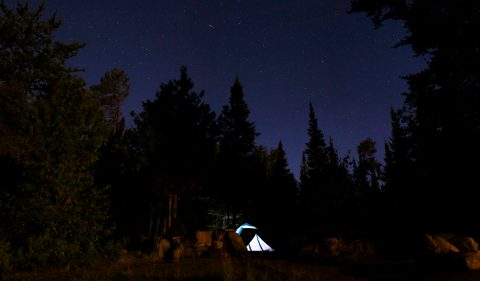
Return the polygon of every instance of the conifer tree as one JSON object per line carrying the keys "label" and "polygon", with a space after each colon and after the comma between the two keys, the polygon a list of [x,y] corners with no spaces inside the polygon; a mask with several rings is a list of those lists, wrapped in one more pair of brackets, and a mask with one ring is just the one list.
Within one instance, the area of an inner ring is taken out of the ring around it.
{"label": "conifer tree", "polygon": [[[180,78],[161,85],[154,100],[149,100],[143,103],[143,111],[134,116],[136,131],[145,160],[146,185],[150,188],[151,209],[155,216],[160,216],[166,219],[164,231],[168,230],[172,225],[178,213],[188,210],[177,204],[178,196],[187,195],[190,191],[203,187],[209,176],[214,154],[216,128],[215,121],[215,115],[203,100],[204,92],[197,93],[193,89],[193,82],[188,76],[186,67],[181,67],[180,72]],[[144,217],[150,217],[149,213]]]}
{"label": "conifer tree", "polygon": [[297,201],[298,195],[297,182],[288,167],[288,163],[282,142],[279,142],[277,148],[271,151],[269,158],[269,166],[267,174],[267,193],[268,207],[264,214],[267,218],[265,228],[266,235],[270,235],[270,241],[275,244],[277,249],[286,248],[288,235],[294,230],[285,230],[283,226],[284,222],[288,221],[295,225],[297,214]]}
{"label": "conifer tree", "polygon": [[221,198],[220,200],[226,204],[227,210],[232,219],[231,224],[236,226],[237,222],[236,219],[241,207],[247,207],[244,200],[249,191],[248,189],[254,187],[254,181],[251,168],[255,159],[255,139],[258,135],[256,132],[254,123],[249,121],[250,111],[247,104],[244,99],[243,88],[237,76],[232,86],[228,104],[224,106],[218,120],[220,133],[219,138],[219,153],[217,165],[217,174],[219,178],[217,185],[217,191]]}
{"label": "conifer tree", "polygon": [[361,194],[371,194],[380,191],[381,187],[381,164],[376,160],[375,155],[376,152],[375,143],[372,139],[368,138],[361,142],[357,148],[358,156],[358,165],[355,166],[354,172],[355,176],[355,180]]}
{"label": "conifer tree", "polygon": [[[44,19],[44,4],[40,5],[36,10],[31,10],[28,4],[17,4],[16,9],[11,9],[1,0],[0,5],[0,105],[0,155],[2,182],[0,190],[0,240],[7,240],[12,248],[12,254],[19,268],[54,263],[58,265],[68,263],[98,252],[106,230],[107,203],[101,191],[95,187],[91,171],[97,159],[97,152],[107,136],[105,123],[98,99],[86,89],[84,80],[75,76],[72,69],[66,66],[67,61],[84,45],[79,43],[66,44],[54,40],[54,35],[62,23],[54,16]],[[3,175],[9,175],[7,180],[3,182]]]}
{"label": "conifer tree", "polygon": [[365,12],[373,21],[376,27],[380,27],[385,21],[393,20],[402,22],[407,30],[406,35],[398,45],[410,45],[416,55],[426,57],[427,67],[420,72],[406,76],[410,88],[405,95],[404,107],[399,111],[401,120],[408,137],[408,161],[402,163],[400,182],[395,184],[390,181],[390,187],[408,182],[403,199],[410,198],[418,201],[409,207],[415,211],[410,217],[411,222],[422,232],[426,229],[447,231],[458,230],[479,230],[468,221],[474,220],[474,210],[478,178],[476,174],[479,166],[470,160],[480,158],[480,122],[478,93],[480,89],[478,70],[480,58],[479,41],[480,4],[476,1],[464,1],[458,2],[446,0],[436,1],[378,1],[358,0],[352,2],[352,12]]}
{"label": "conifer tree", "polygon": [[381,222],[377,220],[386,210],[381,209],[382,201],[386,199],[381,192],[383,190],[383,186],[381,180],[382,175],[381,164],[376,160],[375,156],[376,150],[375,143],[372,139],[368,138],[360,143],[357,148],[358,158],[358,163],[354,162],[353,169],[353,175],[356,192],[356,197],[357,203],[355,207],[357,208],[355,218],[361,228],[368,231],[373,231]]}
{"label": "conifer tree", "polygon": [[318,122],[312,104],[309,105],[309,123],[308,130],[309,140],[306,145],[302,167],[300,181],[300,206],[301,216],[307,220],[303,223],[305,227],[317,227],[321,225],[332,227],[338,227],[345,224],[351,210],[351,205],[353,198],[353,191],[351,177],[347,167],[348,162],[348,158],[340,159],[330,137],[328,146],[325,142],[322,131],[318,127]]}
{"label": "conifer tree", "polygon": [[92,91],[99,96],[103,108],[105,112],[106,118],[110,121],[112,129],[114,133],[122,129],[123,118],[122,116],[121,107],[129,94],[130,88],[129,80],[127,75],[122,69],[115,68],[110,71],[106,72],[101,79],[99,84],[91,87]]}
{"label": "conifer tree", "polygon": [[327,199],[322,185],[325,181],[325,174],[327,163],[326,146],[323,134],[319,127],[313,106],[310,102],[309,107],[309,116],[308,131],[307,131],[309,138],[303,155],[304,159],[302,170],[302,175],[300,185],[300,205],[303,215],[307,220],[306,224],[309,224],[316,220],[316,216],[322,213],[322,208],[325,208],[324,200]]}

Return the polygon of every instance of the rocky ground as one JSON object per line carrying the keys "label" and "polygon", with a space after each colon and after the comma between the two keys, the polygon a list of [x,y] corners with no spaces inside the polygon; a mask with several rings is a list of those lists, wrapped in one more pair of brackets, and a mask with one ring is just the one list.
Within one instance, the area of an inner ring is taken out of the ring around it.
{"label": "rocky ground", "polygon": [[288,257],[275,252],[271,253],[257,253],[247,252],[242,240],[233,233],[220,235],[207,231],[199,231],[196,236],[195,242],[177,238],[159,240],[152,254],[122,250],[116,259],[108,261],[101,261],[94,265],[84,268],[43,269],[25,273],[14,273],[4,276],[4,280],[46,280],[58,281],[62,280],[81,281],[90,280],[119,281],[180,280],[184,281],[219,280],[231,281],[256,280],[262,281],[273,280],[368,281],[431,280],[439,281],[448,280],[480,280],[480,255],[479,246],[474,238],[447,234],[425,235],[421,253],[414,259],[404,259],[388,260],[379,253],[377,244],[363,240],[351,240],[338,237],[327,237],[311,242],[304,242],[296,253]]}
{"label": "rocky ground", "polygon": [[121,281],[180,280],[184,281],[219,280],[231,281],[242,280],[299,280],[354,281],[369,280],[373,281],[426,280],[436,281],[451,280],[480,280],[480,271],[471,271],[455,268],[438,267],[421,262],[409,261],[389,263],[351,264],[339,264],[335,265],[303,260],[289,260],[272,257],[214,257],[208,258],[186,259],[175,262],[163,262],[148,256],[131,256],[122,258],[110,264],[79,269],[46,270],[27,273],[19,273],[5,276],[5,280],[16,280],[20,281],[35,280],[47,280],[58,281],[62,280],[81,281],[90,280]]}

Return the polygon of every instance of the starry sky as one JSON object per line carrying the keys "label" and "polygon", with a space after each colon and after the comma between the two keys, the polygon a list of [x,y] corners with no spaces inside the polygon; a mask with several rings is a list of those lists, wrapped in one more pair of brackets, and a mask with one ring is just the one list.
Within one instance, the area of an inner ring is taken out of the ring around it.
{"label": "starry sky", "polygon": [[[399,23],[390,23],[375,31],[370,20],[363,14],[348,14],[350,0],[223,0],[118,0],[114,1],[100,0],[46,0],[47,13],[55,12],[65,23],[55,37],[62,41],[80,41],[88,44],[69,64],[84,68],[82,75],[89,85],[95,84],[106,71],[116,67],[125,70],[130,79],[131,92],[123,108],[128,124],[133,125],[129,117],[129,111],[141,111],[142,101],[153,98],[161,83],[178,77],[180,65],[186,65],[197,90],[205,89],[205,100],[217,114],[228,101],[231,86],[237,74],[243,84],[245,97],[251,111],[251,118],[260,134],[256,143],[273,149],[282,140],[293,173],[298,176],[302,153],[307,140],[308,104],[312,102],[316,110],[319,126],[327,138],[332,137],[341,157],[350,150],[355,157],[357,145],[368,136],[377,142],[377,157],[382,161],[384,143],[390,135],[389,107],[400,107],[403,100],[401,93],[407,89],[406,82],[399,77],[420,70],[426,65],[423,59],[415,58],[409,47],[391,48],[406,34]],[[6,1],[11,6],[16,1]],[[34,5],[40,1],[29,1]]]}

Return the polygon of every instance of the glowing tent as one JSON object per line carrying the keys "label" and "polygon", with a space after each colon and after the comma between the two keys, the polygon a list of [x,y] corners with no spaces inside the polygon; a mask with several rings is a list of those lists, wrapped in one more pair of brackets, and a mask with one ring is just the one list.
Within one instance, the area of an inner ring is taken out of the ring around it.
{"label": "glowing tent", "polygon": [[247,246],[246,245],[248,251],[275,251],[256,233],[254,233],[253,237],[253,239],[251,235],[247,235],[246,231],[247,232],[251,232],[256,231],[257,228],[247,223],[246,223],[237,228],[236,233],[241,236],[244,241],[250,241]]}

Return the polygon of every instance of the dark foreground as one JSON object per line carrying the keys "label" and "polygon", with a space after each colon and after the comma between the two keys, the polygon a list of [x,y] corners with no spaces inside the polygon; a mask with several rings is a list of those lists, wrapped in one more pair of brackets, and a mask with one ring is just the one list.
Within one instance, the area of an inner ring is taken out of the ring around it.
{"label": "dark foreground", "polygon": [[20,273],[4,276],[6,280],[50,280],[54,281],[61,280],[82,281],[86,280],[125,281],[148,281],[159,280],[168,281],[179,280],[184,281],[223,280],[227,281],[260,280],[308,280],[331,281],[352,281],[369,280],[373,281],[426,280],[438,281],[447,280],[457,280],[476,281],[480,280],[480,271],[470,271],[458,269],[449,269],[433,266],[428,266],[419,262],[404,262],[355,265],[327,265],[311,261],[276,259],[252,257],[240,258],[225,257],[192,259],[187,259],[177,262],[163,262],[147,257],[125,257],[113,263],[79,269],[46,270],[27,273]]}

